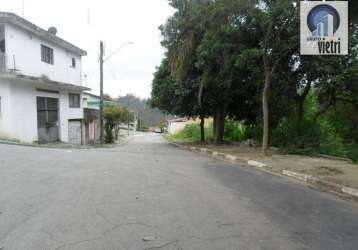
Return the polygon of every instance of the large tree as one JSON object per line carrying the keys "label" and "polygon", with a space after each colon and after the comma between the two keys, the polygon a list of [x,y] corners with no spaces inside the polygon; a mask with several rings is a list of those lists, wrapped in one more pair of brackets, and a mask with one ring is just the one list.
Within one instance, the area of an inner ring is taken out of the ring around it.
{"label": "large tree", "polygon": [[194,112],[201,120],[201,141],[203,144],[205,139],[204,130],[204,120],[207,113],[208,105],[204,105],[204,86],[200,85],[202,73],[195,67],[197,59],[196,56],[196,51],[202,39],[205,29],[205,10],[212,2],[208,0],[170,0],[169,3],[176,11],[173,16],[169,18],[166,24],[160,27],[163,37],[162,45],[167,49],[166,55],[168,64],[172,77],[177,83],[177,89],[179,100],[185,99],[185,103],[178,103],[187,106],[191,103],[192,109],[185,115],[193,115]]}
{"label": "large tree", "polygon": [[259,50],[262,55],[262,59],[264,78],[264,85],[262,93],[263,127],[262,152],[264,156],[268,156],[270,125],[269,100],[271,86],[280,64],[288,64],[292,52],[299,44],[299,34],[298,30],[299,16],[299,1],[287,0],[261,0],[251,14],[255,17],[250,25],[253,25],[254,29],[260,33],[262,38],[260,42]]}
{"label": "large tree", "polygon": [[213,100],[215,106],[213,110],[214,124],[214,143],[221,143],[223,139],[226,117],[238,113],[231,107],[234,103],[244,109],[248,108],[247,103],[248,98],[245,92],[248,86],[249,78],[251,74],[247,72],[247,67],[242,67],[240,59],[247,60],[240,57],[241,53],[247,49],[257,45],[258,41],[254,35],[250,34],[245,27],[248,18],[249,10],[255,6],[254,1],[240,0],[219,0],[210,6],[207,17],[208,23],[205,34],[198,50],[198,55],[199,61],[198,66],[203,72],[202,82],[203,86],[211,92],[215,92],[216,94]]}

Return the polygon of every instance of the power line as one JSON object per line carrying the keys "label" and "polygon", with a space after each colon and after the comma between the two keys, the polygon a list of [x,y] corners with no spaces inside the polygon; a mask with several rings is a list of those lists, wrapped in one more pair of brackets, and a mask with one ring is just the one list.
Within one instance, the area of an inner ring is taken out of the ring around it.
{"label": "power line", "polygon": [[24,19],[24,7],[25,3],[24,0],[22,0],[22,16]]}

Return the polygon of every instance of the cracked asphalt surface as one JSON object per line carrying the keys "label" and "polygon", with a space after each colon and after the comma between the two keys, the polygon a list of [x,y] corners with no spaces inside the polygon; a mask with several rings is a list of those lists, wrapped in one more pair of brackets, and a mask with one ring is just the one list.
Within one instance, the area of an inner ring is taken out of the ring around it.
{"label": "cracked asphalt surface", "polygon": [[159,135],[139,134],[129,143],[121,147],[110,149],[77,150],[53,149],[0,145],[0,250],[24,249],[35,250],[102,249],[218,249],[278,249],[286,250],[293,249],[354,250],[358,249],[358,206],[338,199],[332,195],[312,190],[286,179],[175,148],[169,145]]}

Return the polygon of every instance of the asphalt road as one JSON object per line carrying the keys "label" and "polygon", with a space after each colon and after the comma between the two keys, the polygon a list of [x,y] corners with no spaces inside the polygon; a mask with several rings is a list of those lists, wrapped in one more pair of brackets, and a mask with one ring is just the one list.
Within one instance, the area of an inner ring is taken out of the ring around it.
{"label": "asphalt road", "polygon": [[171,147],[159,135],[137,135],[129,144],[114,149],[76,150],[48,149],[0,145],[0,250],[27,249],[31,250],[74,249],[213,249],[277,249],[288,250],[293,249],[354,250],[358,249],[358,210],[357,206],[338,199],[331,195],[312,190],[285,179]]}

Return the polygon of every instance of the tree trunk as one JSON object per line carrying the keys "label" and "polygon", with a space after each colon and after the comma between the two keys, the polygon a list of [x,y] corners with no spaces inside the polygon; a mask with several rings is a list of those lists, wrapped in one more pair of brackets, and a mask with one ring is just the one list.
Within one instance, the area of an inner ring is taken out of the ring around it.
{"label": "tree trunk", "polygon": [[304,105],[306,98],[308,95],[311,89],[311,84],[309,81],[305,87],[303,92],[302,94],[297,96],[296,103],[296,117],[298,124],[302,123],[302,122],[304,118],[304,114],[305,110],[304,109]]}
{"label": "tree trunk", "polygon": [[269,77],[266,76],[265,79],[265,84],[263,92],[262,100],[263,108],[263,123],[264,121],[263,128],[263,133],[262,152],[263,156],[268,156],[269,140],[269,112],[268,101],[269,83]]}
{"label": "tree trunk", "polygon": [[205,120],[204,116],[200,116],[200,142],[201,144],[205,144]]}
{"label": "tree trunk", "polygon": [[296,115],[297,123],[300,124],[302,123],[304,116],[304,99],[302,98],[298,98],[296,101]]}
{"label": "tree trunk", "polygon": [[264,87],[262,95],[263,118],[263,133],[262,148],[262,152],[263,156],[268,156],[269,144],[270,123],[269,114],[269,100],[268,102],[270,86],[273,74],[274,74],[276,66],[272,66],[268,57],[265,53],[263,57],[264,70],[265,78]]}
{"label": "tree trunk", "polygon": [[225,107],[220,107],[216,108],[215,116],[216,120],[215,124],[215,131],[214,144],[221,144],[223,143],[223,139],[225,126],[225,120],[226,116]]}
{"label": "tree trunk", "polygon": [[119,135],[120,129],[118,124],[117,127],[116,125],[114,131],[115,129],[115,140],[118,140],[119,139]]}
{"label": "tree trunk", "polygon": [[200,142],[201,144],[205,144],[205,115],[202,103],[203,93],[204,86],[202,82],[201,82],[199,91],[198,102],[200,109]]}
{"label": "tree trunk", "polygon": [[216,137],[216,133],[217,121],[216,112],[213,117],[213,141]]}

